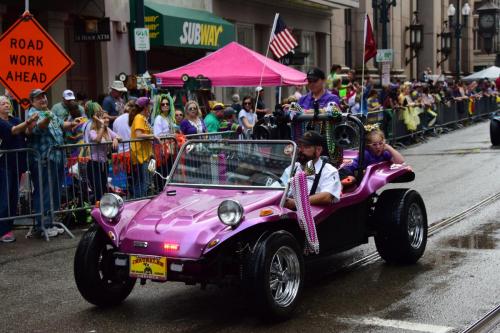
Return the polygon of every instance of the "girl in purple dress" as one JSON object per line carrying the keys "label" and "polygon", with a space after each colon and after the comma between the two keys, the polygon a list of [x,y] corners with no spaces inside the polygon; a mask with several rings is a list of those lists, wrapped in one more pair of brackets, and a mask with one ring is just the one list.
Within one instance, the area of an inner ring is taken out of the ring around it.
{"label": "girl in purple dress", "polygon": [[[365,169],[370,165],[385,161],[389,161],[394,164],[401,164],[405,161],[403,156],[391,146],[385,142],[385,135],[379,128],[373,128],[368,130],[365,136],[365,144],[366,146],[364,154],[364,159],[362,168]],[[358,159],[354,158],[352,163],[343,167],[339,171],[342,179],[354,175],[354,171],[358,168]]]}

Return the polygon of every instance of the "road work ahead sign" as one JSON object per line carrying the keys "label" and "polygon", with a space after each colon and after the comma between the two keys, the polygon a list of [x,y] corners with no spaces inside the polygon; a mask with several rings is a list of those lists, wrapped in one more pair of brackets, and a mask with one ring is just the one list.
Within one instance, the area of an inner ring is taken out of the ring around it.
{"label": "road work ahead sign", "polygon": [[35,19],[31,14],[25,14],[11,26],[0,38],[0,81],[21,104],[25,109],[29,104],[29,94],[32,89],[39,88],[46,90],[63,74],[74,64],[73,60],[60,48],[52,38]]}

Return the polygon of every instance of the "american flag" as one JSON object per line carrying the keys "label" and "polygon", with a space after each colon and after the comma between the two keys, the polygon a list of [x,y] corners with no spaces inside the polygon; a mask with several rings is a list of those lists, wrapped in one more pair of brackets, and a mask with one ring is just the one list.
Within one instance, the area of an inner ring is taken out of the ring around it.
{"label": "american flag", "polygon": [[269,47],[274,55],[277,59],[281,58],[298,46],[298,43],[287,28],[284,22],[278,14],[276,25],[272,35],[272,39]]}

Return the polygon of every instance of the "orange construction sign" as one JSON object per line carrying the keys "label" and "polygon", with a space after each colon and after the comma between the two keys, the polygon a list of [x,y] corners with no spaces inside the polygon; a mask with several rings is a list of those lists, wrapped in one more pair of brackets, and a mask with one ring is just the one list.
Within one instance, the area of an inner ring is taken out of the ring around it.
{"label": "orange construction sign", "polygon": [[73,66],[74,62],[59,46],[54,40],[35,19],[32,15],[26,12],[23,16],[12,25],[0,38],[0,81],[25,109],[29,104],[29,94],[32,89],[39,88],[45,90],[51,86],[57,79]]}

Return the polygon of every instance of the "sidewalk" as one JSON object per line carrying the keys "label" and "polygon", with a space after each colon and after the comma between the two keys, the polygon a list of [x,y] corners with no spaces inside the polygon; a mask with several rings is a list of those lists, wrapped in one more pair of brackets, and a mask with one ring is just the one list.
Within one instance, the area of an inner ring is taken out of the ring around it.
{"label": "sidewalk", "polygon": [[[12,243],[0,243],[0,267],[10,262],[19,262],[27,258],[31,258],[67,249],[76,248],[81,237],[87,228],[79,227],[70,231],[76,236],[72,240],[68,235],[64,234],[51,238],[49,242],[42,238],[24,238],[28,230],[27,228],[19,229],[15,228],[14,233],[16,237],[16,242]],[[68,258],[68,260],[73,260],[73,258]]]}

